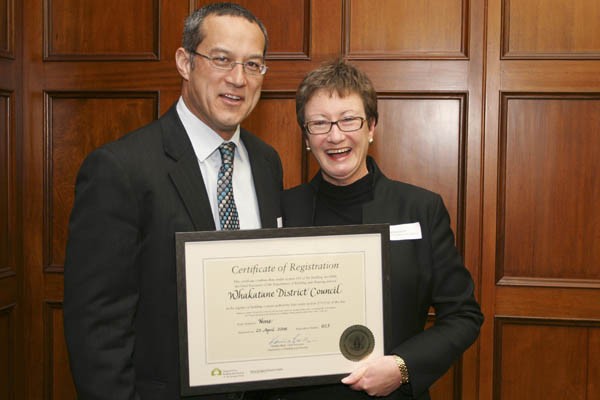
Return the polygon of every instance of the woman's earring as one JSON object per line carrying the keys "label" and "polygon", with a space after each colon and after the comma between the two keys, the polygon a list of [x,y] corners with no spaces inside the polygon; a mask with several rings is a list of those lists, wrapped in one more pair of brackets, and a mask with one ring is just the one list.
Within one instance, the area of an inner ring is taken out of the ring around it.
{"label": "woman's earring", "polygon": [[369,138],[368,143],[369,141],[369,144],[373,143],[373,138],[371,138],[373,137]]}
{"label": "woman's earring", "polygon": [[307,151],[311,151],[311,147],[308,145],[307,144],[306,149]]}

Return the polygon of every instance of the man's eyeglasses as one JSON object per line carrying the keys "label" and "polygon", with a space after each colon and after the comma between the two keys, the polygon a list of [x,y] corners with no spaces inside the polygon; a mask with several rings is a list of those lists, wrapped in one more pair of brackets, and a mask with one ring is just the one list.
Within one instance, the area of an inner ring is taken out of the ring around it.
{"label": "man's eyeglasses", "polygon": [[306,122],[304,126],[308,133],[312,135],[317,135],[328,134],[331,130],[333,125],[337,125],[340,130],[344,132],[349,132],[356,131],[362,128],[363,124],[366,119],[361,117],[348,117],[336,121],[318,120]]}
{"label": "man's eyeglasses", "polygon": [[268,67],[264,64],[254,61],[250,61],[243,62],[230,60],[227,56],[219,56],[211,57],[197,52],[193,50],[187,50],[191,53],[195,55],[200,56],[208,60],[213,67],[217,69],[230,71],[234,69],[237,64],[242,65],[243,69],[247,74],[256,75],[264,75],[267,71]]}

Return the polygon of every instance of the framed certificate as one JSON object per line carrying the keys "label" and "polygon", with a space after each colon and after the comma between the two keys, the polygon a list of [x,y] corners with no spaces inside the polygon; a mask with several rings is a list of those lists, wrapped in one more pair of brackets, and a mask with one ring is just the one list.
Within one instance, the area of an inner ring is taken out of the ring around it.
{"label": "framed certificate", "polygon": [[384,355],[386,338],[384,327],[388,319],[390,275],[387,262],[389,235],[389,224],[343,226],[176,233],[181,395],[192,395],[231,392],[283,387],[335,383],[352,371],[362,362]]}

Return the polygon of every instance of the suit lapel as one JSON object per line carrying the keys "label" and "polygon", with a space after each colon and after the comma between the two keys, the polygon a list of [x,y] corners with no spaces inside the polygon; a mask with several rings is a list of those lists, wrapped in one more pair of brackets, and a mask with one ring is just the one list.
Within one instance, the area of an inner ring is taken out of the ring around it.
{"label": "suit lapel", "polygon": [[161,119],[162,134],[165,153],[176,162],[169,173],[171,179],[183,202],[197,231],[216,230],[205,185],[199,168],[198,161],[186,132],[177,114],[175,105]]}
{"label": "suit lapel", "polygon": [[398,207],[393,206],[402,200],[398,195],[398,191],[392,189],[391,182],[381,171],[373,159],[369,157],[368,162],[370,169],[374,176],[374,197],[372,201],[367,203],[363,206],[363,223],[386,223],[397,220]]}
{"label": "suit lapel", "polygon": [[277,217],[280,217],[278,200],[279,196],[279,191],[274,183],[275,178],[270,169],[271,165],[264,156],[255,139],[247,131],[241,130],[241,138],[247,150],[250,161],[254,185],[256,193],[262,228],[275,228],[277,224]]}

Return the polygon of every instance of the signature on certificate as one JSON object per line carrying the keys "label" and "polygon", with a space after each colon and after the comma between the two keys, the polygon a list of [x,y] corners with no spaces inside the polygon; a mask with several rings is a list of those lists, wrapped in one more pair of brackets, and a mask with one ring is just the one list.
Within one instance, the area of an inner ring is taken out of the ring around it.
{"label": "signature on certificate", "polygon": [[285,336],[279,335],[272,338],[268,341],[269,346],[274,347],[292,347],[304,345],[315,342],[314,340],[307,336],[303,334],[296,334],[293,336]]}

